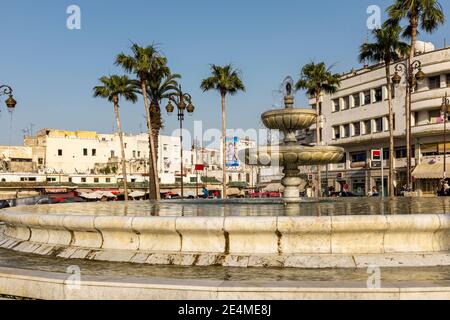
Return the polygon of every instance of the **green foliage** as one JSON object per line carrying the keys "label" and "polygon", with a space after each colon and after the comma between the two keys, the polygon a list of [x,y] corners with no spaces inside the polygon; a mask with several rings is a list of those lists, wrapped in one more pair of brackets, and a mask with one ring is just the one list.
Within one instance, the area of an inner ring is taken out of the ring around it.
{"label": "green foliage", "polygon": [[211,70],[211,76],[203,80],[200,87],[204,92],[212,90],[217,90],[223,96],[228,94],[233,95],[241,91],[245,91],[246,90],[242,80],[241,79],[240,70],[234,69],[232,65],[219,66],[213,64],[210,66]]}
{"label": "green foliage", "polygon": [[396,0],[396,2],[387,9],[389,17],[385,24],[391,26],[400,24],[401,20],[406,19],[408,23],[407,27],[404,29],[403,36],[410,38],[413,30],[419,28],[427,32],[431,33],[441,25],[445,23],[445,16],[441,4],[436,0]]}
{"label": "green foliage", "polygon": [[133,102],[133,103],[137,101],[136,89],[127,76],[113,75],[109,77],[105,76],[99,79],[102,85],[94,87],[93,92],[94,97],[98,97],[106,99],[110,102],[116,103],[122,96],[125,100]]}
{"label": "green foliage", "polygon": [[310,97],[319,98],[322,93],[326,93],[331,94],[335,93],[338,89],[340,85],[340,74],[333,74],[331,71],[331,67],[327,68],[324,62],[317,63],[311,62],[303,67],[300,74],[300,79],[295,86],[296,90],[306,90],[306,92]]}
{"label": "green foliage", "polygon": [[359,61],[362,63],[367,60],[374,63],[380,63],[382,60],[386,65],[390,65],[393,62],[404,58],[409,52],[410,46],[400,40],[401,27],[397,25],[391,26],[386,25],[379,29],[373,31],[374,41],[373,43],[364,43],[360,48]]}

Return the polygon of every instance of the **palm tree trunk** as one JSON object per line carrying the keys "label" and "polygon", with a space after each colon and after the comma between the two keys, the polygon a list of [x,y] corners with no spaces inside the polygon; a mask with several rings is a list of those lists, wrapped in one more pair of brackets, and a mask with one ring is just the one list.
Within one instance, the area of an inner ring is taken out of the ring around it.
{"label": "palm tree trunk", "polygon": [[126,159],[124,146],[123,137],[123,133],[121,128],[121,124],[119,114],[118,98],[114,98],[114,109],[116,120],[118,131],[120,143],[122,160],[121,159],[122,165],[122,169],[123,181],[124,191],[125,201],[129,200],[128,196],[127,177]]}
{"label": "palm tree trunk", "polygon": [[222,163],[223,169],[222,167],[223,175],[222,198],[223,199],[227,199],[227,183],[226,162],[226,123],[225,102],[225,94],[221,94],[222,106],[222,156],[223,160]]}
{"label": "palm tree trunk", "polygon": [[[149,187],[150,199],[156,200],[160,200],[160,193],[158,173],[156,158],[155,151],[155,144],[152,135],[153,130],[152,129],[152,124],[150,112],[150,108],[147,95],[146,85],[146,81],[142,79],[141,82],[141,88],[143,96],[146,113],[148,130],[149,142],[149,148],[150,168],[149,173],[153,173],[149,177]],[[154,181],[151,181],[150,177],[152,177]]]}
{"label": "palm tree trunk", "polygon": [[[320,127],[320,94],[316,99],[316,142],[317,146],[320,146],[321,142]],[[321,166],[317,164],[317,181],[318,187],[316,195],[320,198],[322,195],[321,189],[322,185],[321,170]]]}
{"label": "palm tree trunk", "polygon": [[154,143],[155,153],[156,163],[158,163],[159,151],[158,153],[159,145],[159,134],[162,126],[161,117],[161,111],[160,106],[158,101],[152,101],[150,104],[150,112],[152,124],[152,135]]}
{"label": "palm tree trunk", "polygon": [[[412,187],[411,182],[411,162],[412,154],[411,146],[412,142],[411,121],[411,109],[410,109],[412,94],[412,82],[409,85],[409,90],[407,90],[406,99],[406,118],[407,131],[406,135],[407,153],[407,178],[407,182],[408,188]],[[411,67],[415,57],[415,49],[417,38],[418,18],[418,14],[412,14],[410,18],[411,34],[411,43],[410,54],[408,62],[408,66],[409,74],[412,75],[413,73]],[[406,81],[412,80],[411,78]]]}
{"label": "palm tree trunk", "polygon": [[[394,133],[394,118],[392,102],[392,89],[391,82],[390,65],[390,61],[386,61],[386,68],[387,90],[388,97],[389,119],[389,135],[390,133],[389,143],[389,196],[394,198],[395,194],[395,189],[394,185],[395,175],[395,156]],[[382,176],[382,181],[384,178]]]}

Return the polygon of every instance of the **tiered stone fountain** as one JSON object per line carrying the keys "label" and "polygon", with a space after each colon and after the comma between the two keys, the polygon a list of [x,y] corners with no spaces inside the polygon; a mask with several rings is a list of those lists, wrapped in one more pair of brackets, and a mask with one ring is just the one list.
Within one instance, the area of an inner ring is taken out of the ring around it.
{"label": "tiered stone fountain", "polygon": [[283,194],[283,198],[286,203],[297,203],[301,201],[299,194],[299,187],[302,182],[300,174],[299,166],[314,165],[323,165],[332,163],[336,163],[342,160],[344,153],[343,148],[319,146],[312,147],[299,145],[296,138],[296,133],[298,130],[307,129],[316,122],[316,111],[308,109],[300,109],[294,108],[294,98],[292,95],[292,83],[286,83],[286,94],[284,98],[285,108],[266,112],[262,116],[262,120],[267,129],[280,130],[284,133],[284,139],[283,144],[275,146],[266,146],[255,149],[248,149],[242,154],[246,163],[251,165],[268,166],[280,166],[284,168],[284,177],[281,182],[285,189]]}

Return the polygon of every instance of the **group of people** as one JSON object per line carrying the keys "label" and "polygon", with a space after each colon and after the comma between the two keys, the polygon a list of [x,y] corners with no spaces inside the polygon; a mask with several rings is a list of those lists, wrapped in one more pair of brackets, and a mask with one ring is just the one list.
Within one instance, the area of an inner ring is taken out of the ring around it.
{"label": "group of people", "polygon": [[440,190],[438,190],[438,196],[444,197],[442,196],[450,196],[450,187],[448,181],[449,180],[446,180],[442,181]]}

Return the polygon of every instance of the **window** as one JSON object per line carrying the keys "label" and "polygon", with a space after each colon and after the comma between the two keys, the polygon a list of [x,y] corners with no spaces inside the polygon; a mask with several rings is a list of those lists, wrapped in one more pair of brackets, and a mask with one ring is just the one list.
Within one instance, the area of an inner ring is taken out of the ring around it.
{"label": "window", "polygon": [[92,156],[96,156],[97,154],[97,150],[96,149],[92,149]]}
{"label": "window", "polygon": [[340,139],[340,127],[338,126],[334,127],[333,128],[333,137],[335,140]]}
{"label": "window", "polygon": [[402,159],[406,158],[407,153],[406,148],[396,148],[395,152],[397,160],[398,159]]}
{"label": "window", "polygon": [[38,163],[39,165],[43,165],[44,163],[44,159],[42,158],[38,158]]}
{"label": "window", "polygon": [[383,118],[379,118],[375,119],[375,132],[382,132],[383,130]]}
{"label": "window", "polygon": [[366,162],[367,158],[367,155],[365,151],[361,151],[362,152],[351,153],[350,155],[353,163],[354,162]]}
{"label": "window", "polygon": [[360,136],[361,134],[361,130],[360,123],[358,122],[356,123],[354,123],[353,126],[354,130],[353,132],[353,136]]}
{"label": "window", "polygon": [[68,179],[69,184],[70,183],[72,183],[72,178],[70,176]]}
{"label": "window", "polygon": [[371,120],[367,120],[363,122],[363,132],[364,130],[363,134],[370,134],[372,132],[371,127]]}
{"label": "window", "polygon": [[141,151],[138,151],[138,158],[142,157],[141,156]]}
{"label": "window", "polygon": [[131,152],[133,153],[133,158],[136,158],[136,151]]}
{"label": "window", "polygon": [[59,149],[58,152],[58,156],[62,156],[63,154],[63,153],[62,149]]}
{"label": "window", "polygon": [[106,183],[110,183],[111,182],[111,178],[107,178],[105,179]]}
{"label": "window", "polygon": [[440,76],[435,76],[433,77],[429,77],[428,80],[429,89],[431,90],[440,88]]}
{"label": "window", "polygon": [[389,150],[388,148],[384,148],[383,151],[383,160],[388,160],[390,159],[390,155]]}
{"label": "window", "polygon": [[99,178],[94,178],[94,183],[99,183]]}
{"label": "window", "polygon": [[371,94],[370,90],[365,92],[364,93],[364,104],[366,105],[371,104]]}
{"label": "window", "polygon": [[195,177],[190,177],[190,183],[196,183],[197,182],[197,178]]}
{"label": "window", "polygon": [[6,180],[7,179],[3,178],[2,177],[1,182],[6,182]]}
{"label": "window", "polygon": [[428,112],[429,116],[429,123],[434,124],[443,122],[442,121],[441,110],[437,109],[439,110],[431,110]]}
{"label": "window", "polygon": [[124,143],[124,147],[126,150],[127,147],[127,143]]}
{"label": "window", "polygon": [[89,149],[85,148],[83,150],[83,156],[88,156],[88,150]]}
{"label": "window", "polygon": [[347,124],[343,126],[343,138],[351,137],[350,136],[350,126],[351,125]]}
{"label": "window", "polygon": [[447,87],[450,87],[450,74],[447,74],[446,77],[446,81]]}
{"label": "window", "polygon": [[115,157],[115,153],[112,149],[111,154],[111,158]]}
{"label": "window", "polygon": [[85,178],[81,178],[81,182],[84,183],[88,182],[87,181],[87,179]]}
{"label": "window", "polygon": [[382,89],[381,87],[376,89],[375,90],[375,102],[381,102],[382,100]]}
{"label": "window", "polygon": [[348,96],[343,98],[343,103],[342,110],[346,110],[350,108],[350,97]]}
{"label": "window", "polygon": [[136,179],[131,179],[131,183],[135,183],[136,181]]}
{"label": "window", "polygon": [[56,178],[47,178],[47,180],[46,178],[47,182],[56,182]]}
{"label": "window", "polygon": [[360,95],[358,92],[358,94],[354,94],[353,96],[354,102],[354,107],[359,107],[361,106],[361,102]]}
{"label": "window", "polygon": [[165,144],[163,146],[163,151],[168,151],[168,146],[169,145]]}
{"label": "window", "polygon": [[336,99],[332,101],[333,103],[333,112],[337,112],[341,110],[340,109],[339,99]]}

